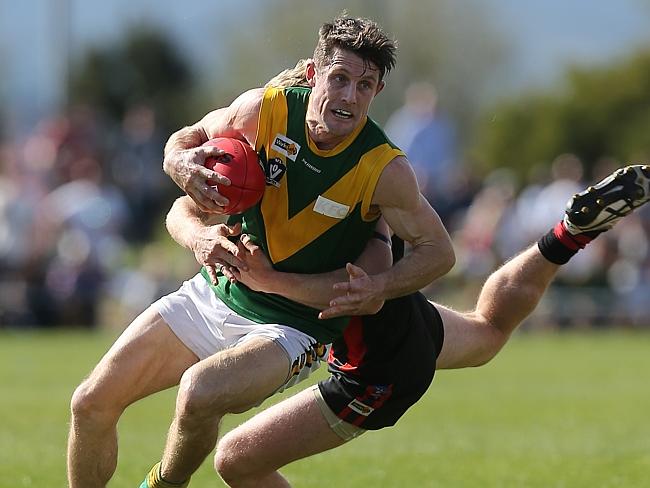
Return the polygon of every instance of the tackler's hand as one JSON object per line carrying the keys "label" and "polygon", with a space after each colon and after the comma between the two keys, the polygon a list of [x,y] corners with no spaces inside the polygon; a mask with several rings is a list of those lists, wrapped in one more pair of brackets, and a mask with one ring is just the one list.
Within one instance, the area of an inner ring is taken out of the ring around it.
{"label": "tackler's hand", "polygon": [[238,246],[229,239],[229,237],[241,234],[241,224],[238,223],[233,226],[229,226],[225,224],[220,224],[206,227],[200,232],[195,235],[193,243],[191,247],[199,264],[205,266],[213,284],[217,283],[217,271],[219,271],[224,267],[230,269],[230,268],[247,269],[247,263],[240,258],[241,251]]}
{"label": "tackler's hand", "polygon": [[370,276],[361,268],[350,263],[346,265],[349,279],[348,282],[338,283],[334,285],[334,290],[340,294],[329,302],[329,307],[321,311],[319,315],[319,319],[326,319],[343,316],[365,315],[377,313],[382,307],[384,302],[382,294],[384,288],[381,282],[378,278]]}
{"label": "tackler's hand", "polygon": [[277,273],[274,269],[270,260],[259,246],[254,243],[250,235],[246,234],[242,234],[238,245],[239,251],[239,256],[246,264],[246,269],[231,267],[227,268],[222,272],[232,281],[238,281],[244,284],[251,289],[256,291],[267,292],[271,291],[274,280],[277,280]]}

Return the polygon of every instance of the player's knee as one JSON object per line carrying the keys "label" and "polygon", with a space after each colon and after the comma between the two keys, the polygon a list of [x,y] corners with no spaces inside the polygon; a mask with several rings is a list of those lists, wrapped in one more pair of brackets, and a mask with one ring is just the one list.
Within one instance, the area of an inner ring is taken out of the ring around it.
{"label": "player's knee", "polygon": [[245,451],[235,438],[228,434],[219,441],[214,459],[214,468],[228,486],[235,487],[241,484],[251,475],[250,466],[247,466]]}
{"label": "player's knee", "polygon": [[241,470],[230,456],[229,453],[224,452],[220,449],[218,449],[214,458],[214,467],[216,471],[226,484],[231,486],[236,483],[238,479],[240,479],[242,475]]}
{"label": "player's knee", "polygon": [[77,423],[83,422],[104,423],[116,422],[123,410],[120,406],[111,402],[111,395],[105,395],[101,388],[89,380],[86,380],[77,387],[72,396],[70,404],[71,413],[74,421]]}
{"label": "player's knee", "polygon": [[177,398],[177,411],[182,417],[199,419],[206,418],[213,418],[217,415],[225,413],[225,409],[224,402],[227,396],[226,392],[219,386],[220,382],[215,380],[215,378],[209,378],[208,372],[196,367],[190,367],[183,375],[180,382]]}

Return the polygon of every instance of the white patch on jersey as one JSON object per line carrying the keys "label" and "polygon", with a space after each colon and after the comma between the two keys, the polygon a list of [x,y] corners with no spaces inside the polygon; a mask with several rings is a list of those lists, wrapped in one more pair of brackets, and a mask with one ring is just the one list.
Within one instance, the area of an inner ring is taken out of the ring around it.
{"label": "white patch on jersey", "polygon": [[330,217],[338,219],[344,219],[348,214],[350,207],[346,205],[339,203],[319,195],[314,205],[313,210],[317,213]]}

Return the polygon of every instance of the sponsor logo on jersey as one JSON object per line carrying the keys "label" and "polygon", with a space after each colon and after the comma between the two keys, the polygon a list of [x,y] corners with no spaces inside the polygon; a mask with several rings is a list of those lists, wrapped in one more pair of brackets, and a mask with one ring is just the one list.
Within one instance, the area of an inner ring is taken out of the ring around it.
{"label": "sponsor logo on jersey", "polygon": [[283,134],[277,133],[271,148],[282,154],[293,161],[297,161],[296,160],[297,155],[300,150],[300,145],[290,139]]}
{"label": "sponsor logo on jersey", "polygon": [[350,209],[349,206],[329,199],[320,195],[319,195],[315,203],[313,208],[314,212],[330,217],[338,219],[343,219],[347,216]]}
{"label": "sponsor logo on jersey", "polygon": [[265,169],[266,177],[266,184],[278,187],[280,186],[280,182],[286,171],[286,166],[280,158],[273,158],[268,161]]}
{"label": "sponsor logo on jersey", "polygon": [[363,403],[356,399],[349,402],[348,407],[355,412],[363,416],[369,416],[374,410],[373,408]]}

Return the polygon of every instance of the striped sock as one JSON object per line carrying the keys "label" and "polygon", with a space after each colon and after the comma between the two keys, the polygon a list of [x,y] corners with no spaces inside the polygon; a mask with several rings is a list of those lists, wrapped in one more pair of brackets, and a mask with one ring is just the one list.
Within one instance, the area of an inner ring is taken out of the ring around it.
{"label": "striped sock", "polygon": [[139,488],[186,488],[189,484],[189,479],[184,482],[180,483],[175,483],[167,481],[162,478],[161,471],[161,462],[159,462],[152,467],[152,468]]}
{"label": "striped sock", "polygon": [[538,242],[538,247],[543,256],[548,260],[553,263],[562,265],[568,262],[579,250],[583,248],[603,231],[594,231],[577,234],[571,234],[567,229],[563,221],[560,221],[557,225],[541,238]]}

